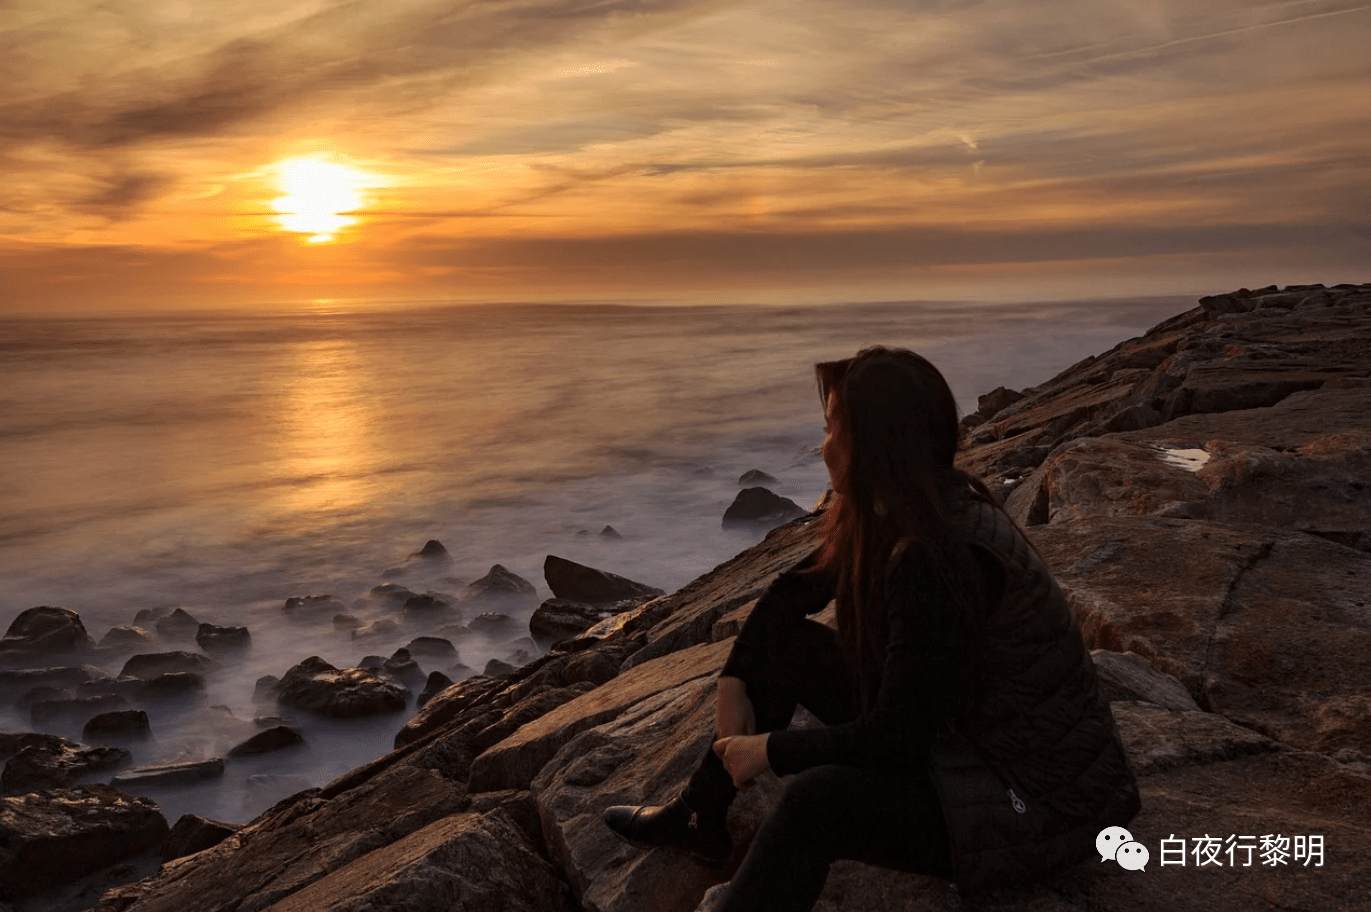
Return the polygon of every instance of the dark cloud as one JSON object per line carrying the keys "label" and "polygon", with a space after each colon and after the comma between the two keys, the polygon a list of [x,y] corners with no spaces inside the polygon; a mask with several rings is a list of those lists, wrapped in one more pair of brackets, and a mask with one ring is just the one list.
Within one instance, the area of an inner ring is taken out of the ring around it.
{"label": "dark cloud", "polygon": [[166,176],[147,172],[131,172],[112,175],[102,181],[103,186],[98,190],[78,200],[76,205],[79,210],[104,216],[116,221],[128,218],[146,203],[154,198],[169,185],[170,181]]}

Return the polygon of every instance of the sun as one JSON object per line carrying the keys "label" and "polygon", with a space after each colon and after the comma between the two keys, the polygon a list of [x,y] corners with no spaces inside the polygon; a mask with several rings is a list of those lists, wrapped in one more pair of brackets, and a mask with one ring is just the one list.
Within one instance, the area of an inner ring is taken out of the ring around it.
{"label": "sun", "polygon": [[280,162],[275,166],[278,176],[277,185],[284,195],[272,201],[279,223],[284,230],[306,234],[308,243],[326,243],[332,241],[338,231],[355,223],[357,219],[347,214],[359,210],[365,202],[362,191],[369,183],[368,176],[354,169],[332,162],[316,158],[295,158]]}

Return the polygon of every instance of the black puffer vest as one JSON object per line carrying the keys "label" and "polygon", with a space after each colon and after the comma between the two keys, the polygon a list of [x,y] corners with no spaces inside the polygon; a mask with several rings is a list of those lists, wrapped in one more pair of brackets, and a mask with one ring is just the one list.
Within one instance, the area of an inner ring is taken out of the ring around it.
{"label": "black puffer vest", "polygon": [[955,730],[941,732],[933,750],[930,770],[941,799],[949,833],[954,880],[968,892],[1037,879],[1084,860],[1094,853],[1097,833],[1106,826],[1126,825],[1140,809],[1139,793],[1108,704],[1101,696],[1092,661],[1062,592],[1023,535],[1001,510],[977,497],[968,497],[957,510],[958,535],[995,555],[1007,570],[1004,598],[987,619],[978,653],[983,676],[977,703]]}

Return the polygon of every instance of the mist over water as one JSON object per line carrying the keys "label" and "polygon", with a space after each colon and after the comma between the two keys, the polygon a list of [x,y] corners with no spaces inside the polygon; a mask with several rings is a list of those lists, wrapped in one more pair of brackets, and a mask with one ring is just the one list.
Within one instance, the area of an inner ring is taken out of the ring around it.
{"label": "mist over water", "polygon": [[[256,731],[253,717],[281,714],[304,731],[309,747],[231,763],[223,780],[155,795],[170,820],[188,811],[239,823],[301,787],[320,785],[384,752],[412,711],[364,721],[330,722],[252,700],[256,677],[284,672],[309,654],[346,668],[368,655],[387,656],[420,634],[447,636],[471,670],[528,648],[526,615],[501,634],[438,630],[409,621],[366,593],[384,581],[454,594],[498,562],[550,595],[540,569],[549,552],[673,591],[761,537],[719,528],[743,472],[757,467],[779,478],[775,491],[809,508],[824,491],[828,476],[816,453],[823,423],[811,365],[878,343],[913,348],[943,369],[965,413],[994,386],[1032,386],[1194,304],[1188,297],[1075,304],[881,304],[792,307],[483,306],[367,313],[0,320],[0,623],[37,604],[75,609],[96,641],[143,609],[184,608],[202,622],[250,627],[252,649],[220,662],[199,702],[148,708],[156,741],[132,746],[137,764],[218,756]],[[402,624],[392,635],[356,639],[324,618],[300,624],[282,614],[285,598],[332,594],[363,622],[389,616]],[[452,564],[387,578],[430,538],[442,541]],[[0,705],[0,728],[34,730],[25,711]],[[452,662],[418,658],[423,670],[462,675]],[[623,535],[621,542],[576,534],[609,524]],[[81,720],[44,729],[80,737]],[[161,642],[154,651],[196,646]]]}

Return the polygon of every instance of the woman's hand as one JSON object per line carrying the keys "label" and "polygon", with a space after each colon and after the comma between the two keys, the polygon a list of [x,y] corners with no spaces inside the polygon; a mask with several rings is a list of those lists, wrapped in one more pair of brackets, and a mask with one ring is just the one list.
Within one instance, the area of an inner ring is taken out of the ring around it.
{"label": "woman's hand", "polygon": [[761,735],[740,735],[720,738],[713,743],[714,753],[722,760],[734,783],[740,790],[747,791],[755,778],[770,769],[767,753],[768,732]]}
{"label": "woman's hand", "polygon": [[738,735],[751,735],[755,733],[755,717],[752,704],[746,693],[745,682],[739,678],[728,676],[721,676],[718,680],[716,696],[716,738],[726,738]]}

